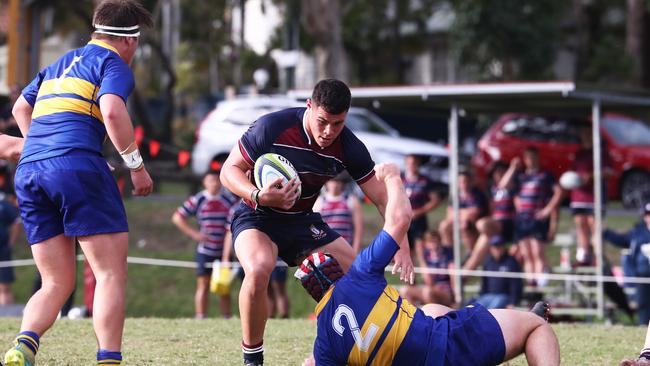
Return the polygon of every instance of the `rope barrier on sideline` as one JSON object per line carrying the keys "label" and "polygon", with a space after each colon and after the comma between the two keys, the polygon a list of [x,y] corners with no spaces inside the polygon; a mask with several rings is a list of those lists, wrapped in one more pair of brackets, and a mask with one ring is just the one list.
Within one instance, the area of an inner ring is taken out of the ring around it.
{"label": "rope barrier on sideline", "polygon": [[[605,276],[574,274],[562,274],[554,273],[532,274],[521,272],[509,272],[477,270],[449,269],[442,269],[415,267],[414,272],[421,274],[430,274],[451,275],[458,274],[468,277],[487,277],[528,279],[536,277],[543,277],[548,280],[579,282],[584,281],[591,281],[616,282],[622,281],[626,284],[650,284],[650,278],[646,277],[625,277]],[[196,262],[192,261],[172,260],[129,256],[126,263],[181,268],[196,268]],[[11,267],[29,266],[35,264],[34,259],[18,259],[20,260],[0,261],[0,268]],[[238,262],[221,262],[222,264],[227,265],[234,269],[242,267]],[[289,267],[286,262],[279,260],[276,263],[276,267]],[[84,255],[78,255],[76,260],[84,260]],[[205,263],[205,267],[212,268],[213,263]],[[386,267],[386,271],[390,272],[393,265]]]}

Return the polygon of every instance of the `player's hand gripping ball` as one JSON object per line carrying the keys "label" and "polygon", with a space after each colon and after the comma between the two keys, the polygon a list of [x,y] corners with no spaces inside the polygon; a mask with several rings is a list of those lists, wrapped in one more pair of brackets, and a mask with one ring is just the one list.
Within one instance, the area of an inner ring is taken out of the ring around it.
{"label": "player's hand gripping ball", "polygon": [[[298,174],[296,170],[288,159],[281,155],[273,153],[266,153],[258,158],[255,163],[253,171],[255,183],[259,189],[263,189],[268,184],[282,177],[282,184],[285,184],[294,177],[298,177]],[[301,189],[299,178],[296,186],[298,197],[300,197]],[[281,189],[282,185],[275,188]]]}

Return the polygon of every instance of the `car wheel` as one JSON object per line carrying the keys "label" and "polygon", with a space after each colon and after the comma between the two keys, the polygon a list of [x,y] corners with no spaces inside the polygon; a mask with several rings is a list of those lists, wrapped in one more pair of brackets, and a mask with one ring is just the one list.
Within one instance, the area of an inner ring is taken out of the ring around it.
{"label": "car wheel", "polygon": [[643,171],[635,171],[625,175],[624,179],[621,186],[621,198],[624,208],[639,208],[649,200],[650,200],[650,174]]}

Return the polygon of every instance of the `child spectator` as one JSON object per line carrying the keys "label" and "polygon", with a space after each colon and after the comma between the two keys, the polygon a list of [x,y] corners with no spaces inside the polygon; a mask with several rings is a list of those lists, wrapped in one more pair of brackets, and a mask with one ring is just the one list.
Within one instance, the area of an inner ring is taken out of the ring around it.
{"label": "child spectator", "polygon": [[[523,285],[521,279],[517,278],[487,277],[482,277],[479,296],[475,301],[489,309],[502,308],[512,308],[518,304],[521,297]],[[485,271],[508,272],[513,272],[517,273],[521,272],[520,266],[514,257],[510,256],[507,252],[503,238],[499,236],[493,236],[490,242],[489,254],[484,263],[483,268]]]}
{"label": "child spectator", "polygon": [[[197,286],[195,296],[195,315],[198,320],[206,317],[210,279],[212,268],[205,267],[207,263],[212,263],[218,259],[225,262],[229,262],[229,250],[224,250],[224,239],[226,231],[225,227],[230,209],[238,199],[223,188],[219,178],[220,170],[211,170],[203,178],[204,190],[189,198],[177,209],[172,218],[172,222],[185,234],[198,242],[195,258],[197,263]],[[227,318],[231,316],[230,294],[220,296],[220,310],[223,317]],[[195,216],[199,226],[198,230],[188,224],[187,220],[190,216]]]}
{"label": "child spectator", "polygon": [[[422,277],[424,282],[424,286],[411,285],[407,285],[402,288],[400,292],[401,296],[413,303],[425,304],[430,303],[435,303],[450,306],[454,303],[453,288],[453,277],[446,274],[423,274]],[[424,268],[445,269],[454,269],[452,249],[442,245],[439,233],[435,231],[426,231],[422,240],[418,240],[415,245],[417,261],[419,266]]]}
{"label": "child spectator", "polygon": [[[11,261],[11,248],[15,243],[18,234],[20,229],[20,224],[19,211],[13,203],[6,199],[5,195],[0,192],[0,261]],[[13,296],[11,286],[15,279],[12,265],[4,267],[0,267],[0,305],[6,305],[13,304]]]}
{"label": "child spectator", "polygon": [[405,173],[402,178],[413,212],[413,218],[407,234],[410,246],[413,248],[417,241],[421,240],[423,235],[428,229],[427,214],[438,206],[440,202],[440,197],[436,189],[432,180],[421,174],[419,170],[421,165],[420,157],[413,155],[407,155],[405,162]]}

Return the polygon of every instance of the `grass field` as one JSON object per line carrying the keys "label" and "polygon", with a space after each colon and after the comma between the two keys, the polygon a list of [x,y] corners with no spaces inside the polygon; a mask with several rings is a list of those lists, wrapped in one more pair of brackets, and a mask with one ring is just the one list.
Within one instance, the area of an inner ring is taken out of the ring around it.
{"label": "grass field", "polygon": [[[124,365],[241,365],[241,357],[239,345],[240,327],[238,319],[222,320],[165,319],[155,318],[129,318],[126,324],[123,353],[125,357]],[[553,326],[560,340],[562,365],[616,365],[623,357],[637,355],[642,345],[645,330],[640,327],[558,324]],[[72,366],[93,364],[96,347],[90,320],[63,320],[58,322],[42,340],[38,361],[39,366]],[[310,353],[315,332],[315,322],[306,320],[269,320],[265,340],[265,357],[267,365],[298,365]],[[10,340],[19,324],[19,319],[0,319],[0,339]],[[512,365],[527,365],[525,359],[521,356],[507,364]]]}

